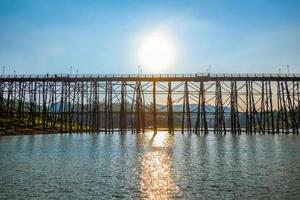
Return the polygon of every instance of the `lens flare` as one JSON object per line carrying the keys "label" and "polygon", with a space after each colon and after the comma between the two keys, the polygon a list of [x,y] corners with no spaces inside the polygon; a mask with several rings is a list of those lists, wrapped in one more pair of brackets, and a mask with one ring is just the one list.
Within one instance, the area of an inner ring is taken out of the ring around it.
{"label": "lens flare", "polygon": [[148,71],[154,73],[158,73],[162,71],[163,69],[171,67],[174,64],[175,60],[175,48],[171,39],[171,36],[164,32],[157,31],[146,35],[141,39],[140,43],[140,47],[138,51],[139,63],[140,65]]}

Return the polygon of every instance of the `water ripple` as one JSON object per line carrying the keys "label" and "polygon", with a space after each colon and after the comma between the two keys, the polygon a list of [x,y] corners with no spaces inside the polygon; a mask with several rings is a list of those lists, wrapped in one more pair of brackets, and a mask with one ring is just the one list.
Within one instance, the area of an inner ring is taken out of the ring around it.
{"label": "water ripple", "polygon": [[212,135],[202,135],[176,134],[172,136],[163,131],[155,135],[151,131],[144,134],[135,135],[103,134],[96,135],[84,134],[60,135],[12,136],[0,138],[0,164],[1,168],[0,179],[0,199],[55,199],[60,198],[75,199],[174,199],[178,198],[189,199],[300,199],[300,137],[295,135]]}

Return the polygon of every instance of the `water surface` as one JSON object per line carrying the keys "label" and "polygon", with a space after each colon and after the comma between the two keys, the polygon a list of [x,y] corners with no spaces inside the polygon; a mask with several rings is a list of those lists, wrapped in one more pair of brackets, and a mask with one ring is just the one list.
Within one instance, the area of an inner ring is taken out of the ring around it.
{"label": "water surface", "polygon": [[300,199],[300,137],[296,135],[225,135],[184,135],[177,133],[173,136],[161,131],[154,138],[152,132],[138,135],[100,134],[99,135],[83,134],[16,136],[6,136],[0,138],[0,164],[1,168],[0,179],[0,199],[43,199],[47,198],[108,199],[114,198],[135,199],[170,199],[174,198],[195,199]]}

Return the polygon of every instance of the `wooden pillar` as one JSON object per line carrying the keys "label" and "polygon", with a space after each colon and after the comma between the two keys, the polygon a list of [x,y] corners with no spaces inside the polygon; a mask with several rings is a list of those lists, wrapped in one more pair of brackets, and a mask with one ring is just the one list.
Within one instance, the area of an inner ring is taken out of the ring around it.
{"label": "wooden pillar", "polygon": [[183,99],[183,107],[182,116],[181,133],[183,134],[184,133],[185,119],[186,105],[185,107],[186,103],[185,90],[185,85],[184,87],[184,92],[183,96],[184,94]]}
{"label": "wooden pillar", "polygon": [[99,131],[100,124],[98,123],[100,122],[99,117],[99,108],[98,101],[99,103],[98,96],[98,83],[95,79],[93,83],[94,88],[93,107],[93,120],[95,124],[95,128],[94,131],[97,132]]}
{"label": "wooden pillar", "polygon": [[126,131],[126,122],[125,105],[126,103],[125,98],[125,94],[126,96],[125,91],[126,83],[122,81],[121,84],[121,94],[120,111],[120,120],[119,118],[120,126],[119,125],[121,134],[124,134]]}
{"label": "wooden pillar", "polygon": [[170,134],[174,134],[174,126],[173,113],[173,109],[172,94],[171,83],[169,80],[168,85],[168,91],[167,104],[168,120],[168,131]]}
{"label": "wooden pillar", "polygon": [[79,133],[80,131],[80,122],[79,122],[80,117],[79,113],[80,115],[80,93],[81,95],[80,90],[80,82],[76,81],[75,86],[76,84],[75,90],[74,88],[75,93],[74,91],[75,95],[74,93],[74,99],[76,99],[76,103],[75,108],[76,108],[75,113],[76,111],[75,115],[76,113],[76,132]]}
{"label": "wooden pillar", "polygon": [[267,129],[267,133],[270,134],[270,116],[269,103],[271,98],[270,95],[268,88],[269,84],[268,86],[268,82],[266,82],[265,85],[266,103],[265,101],[266,107],[266,117]]}
{"label": "wooden pillar", "polygon": [[297,81],[297,110],[298,118],[297,116],[298,120],[297,133],[298,134],[299,134],[300,122],[300,92],[299,81]]}
{"label": "wooden pillar", "polygon": [[271,85],[271,81],[267,82],[269,83],[269,90],[270,104],[271,116],[271,120],[272,134],[276,133],[275,132],[274,119],[273,101],[273,95]]}
{"label": "wooden pillar", "polygon": [[18,93],[18,97],[19,95],[18,102],[18,109],[17,113],[18,123],[19,128],[21,124],[21,114],[22,110],[21,112],[22,106],[22,90],[23,90],[22,86],[22,82],[20,81],[18,84],[18,89],[17,87]]}
{"label": "wooden pillar", "polygon": [[249,134],[250,133],[249,120],[249,104],[250,106],[249,97],[249,83],[247,80],[245,84],[246,84],[246,111],[245,116],[246,114],[245,118],[246,117],[245,121],[246,119],[246,126],[245,124],[246,128],[245,126],[246,130],[246,134]]}
{"label": "wooden pillar", "polygon": [[208,128],[206,116],[206,107],[205,92],[204,83],[202,80],[200,83],[200,88],[201,104],[201,131],[205,133],[203,134],[208,134]]}
{"label": "wooden pillar", "polygon": [[264,81],[262,81],[261,90],[261,103],[260,107],[259,122],[259,133],[263,133],[264,135],[265,131],[265,123],[264,119],[265,121],[264,115],[265,117],[265,95],[264,91],[265,93],[264,86]]}
{"label": "wooden pillar", "polygon": [[237,121],[236,116],[236,95],[235,86],[236,82],[232,81],[231,82],[231,90],[230,99],[231,109],[230,108],[231,115],[231,132],[232,134],[236,134],[237,126],[236,126],[237,124],[236,119]]}
{"label": "wooden pillar", "polygon": [[61,132],[63,131],[63,127],[64,113],[64,83],[62,80],[61,84],[60,97],[61,95],[60,102],[60,106],[59,110],[60,114],[60,128]]}
{"label": "wooden pillar", "polygon": [[283,126],[280,124],[284,121],[283,120],[281,117],[282,110],[281,101],[281,94],[280,83],[278,80],[277,85],[277,110],[276,125],[277,133],[281,132],[279,131],[283,129]]}
{"label": "wooden pillar", "polygon": [[226,127],[225,123],[224,112],[222,98],[221,84],[220,81],[216,81],[216,89],[215,106],[215,118],[214,129],[214,133],[222,134],[222,133],[226,134]]}
{"label": "wooden pillar", "polygon": [[34,81],[34,83],[32,87],[33,87],[33,92],[32,90],[33,95],[32,99],[33,98],[32,102],[33,100],[33,108],[32,119],[35,119],[32,121],[32,125],[34,126],[38,124],[36,121],[38,117],[38,108],[39,106],[37,100],[37,94],[38,90],[37,81]]}
{"label": "wooden pillar", "polygon": [[299,124],[298,120],[297,105],[297,86],[296,81],[293,81],[293,85],[292,98],[292,103],[294,118],[294,123],[295,133],[299,134],[297,133],[299,133],[298,122]]}
{"label": "wooden pillar", "polygon": [[189,82],[185,81],[185,93],[186,103],[185,107],[186,105],[187,117],[187,129],[188,133],[191,133],[191,121],[190,110],[189,95],[188,83]]}
{"label": "wooden pillar", "polygon": [[186,80],[184,83],[184,98],[183,105],[182,122],[182,134],[184,133],[185,125],[185,115],[187,115],[187,120],[186,118],[187,125],[186,123],[187,132],[190,133],[191,133],[191,120],[190,113],[189,96],[188,83]]}
{"label": "wooden pillar", "polygon": [[84,83],[82,80],[81,85],[81,91],[80,89],[81,95],[81,109],[80,124],[80,130],[82,133],[83,129],[84,117],[85,117],[84,108]]}
{"label": "wooden pillar", "polygon": [[139,133],[140,133],[141,127],[140,111],[140,83],[138,80],[137,85],[136,97],[135,112],[135,118],[136,132]]}
{"label": "wooden pillar", "polygon": [[300,96],[299,85],[299,81],[296,81],[296,85],[295,100],[296,103],[295,104],[296,119],[297,123],[296,129],[298,135],[299,134],[300,122]]}
{"label": "wooden pillar", "polygon": [[135,127],[136,127],[135,123],[135,119],[136,119],[134,107],[136,103],[135,101],[136,97],[137,86],[137,82],[136,81],[135,86],[133,91],[132,104],[131,102],[130,117],[130,124],[131,132],[134,133],[135,133]]}
{"label": "wooden pillar", "polygon": [[69,80],[68,85],[68,121],[69,133],[71,133],[73,129],[72,118],[73,115],[72,104],[74,104],[74,100],[72,99],[71,98],[72,91],[71,90],[71,83]]}
{"label": "wooden pillar", "polygon": [[7,106],[6,104],[7,112],[8,115],[11,119],[12,115],[11,105],[12,99],[12,93],[13,87],[12,89],[13,85],[12,87],[12,82],[10,82],[8,83],[8,87],[7,102]]}
{"label": "wooden pillar", "polygon": [[198,134],[201,128],[200,126],[201,126],[200,122],[201,114],[201,90],[200,92],[201,88],[201,83],[200,85],[200,89],[198,93],[198,97],[197,108],[197,116],[195,126],[194,132],[197,134]]}
{"label": "wooden pillar", "polygon": [[0,80],[0,115],[3,115],[4,111],[4,84],[2,80]]}
{"label": "wooden pillar", "polygon": [[286,97],[284,87],[284,82],[281,82],[281,89],[283,102],[282,103],[284,112],[284,116],[285,130],[286,132],[284,133],[289,134],[289,120],[287,106]]}
{"label": "wooden pillar", "polygon": [[286,95],[287,100],[286,104],[288,104],[287,107],[288,107],[287,118],[288,124],[290,120],[291,122],[291,126],[293,134],[297,133],[296,132],[295,123],[295,118],[294,109],[292,103],[289,87],[288,83],[286,82],[288,81],[285,81]]}
{"label": "wooden pillar", "polygon": [[104,106],[104,124],[105,134],[107,134],[108,117],[108,100],[107,102],[108,96],[108,82],[106,81],[105,87],[105,91]]}
{"label": "wooden pillar", "polygon": [[251,128],[250,132],[252,133],[254,132],[255,134],[257,129],[256,125],[256,121],[258,120],[255,119],[257,116],[256,106],[254,105],[256,105],[254,97],[253,80],[252,82],[251,80],[250,85],[250,107],[251,105],[250,110],[250,125],[251,123],[250,130]]}
{"label": "wooden pillar", "polygon": [[153,129],[154,133],[157,133],[157,123],[156,119],[157,121],[156,114],[156,81],[153,81],[153,92],[152,90],[153,98]]}
{"label": "wooden pillar", "polygon": [[239,134],[241,133],[241,129],[239,120],[238,103],[238,96],[237,85],[236,81],[232,81],[231,84],[231,120],[231,132],[235,134],[237,133]]}
{"label": "wooden pillar", "polygon": [[109,83],[109,101],[108,99],[109,104],[108,109],[109,107],[109,120],[108,118],[109,126],[109,133],[113,133],[114,126],[113,119],[113,111],[114,113],[113,108],[113,85],[111,81]]}

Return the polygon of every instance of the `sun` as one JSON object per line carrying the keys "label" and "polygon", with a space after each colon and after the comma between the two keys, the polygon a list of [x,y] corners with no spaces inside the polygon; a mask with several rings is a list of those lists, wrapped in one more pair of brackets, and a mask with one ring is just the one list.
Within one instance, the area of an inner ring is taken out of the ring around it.
{"label": "sun", "polygon": [[140,42],[140,46],[138,50],[138,53],[139,63],[142,67],[144,69],[153,73],[158,73],[162,71],[167,68],[171,67],[174,64],[175,60],[175,48],[170,35],[164,32],[159,31],[155,31],[155,32],[150,33],[141,38]]}

